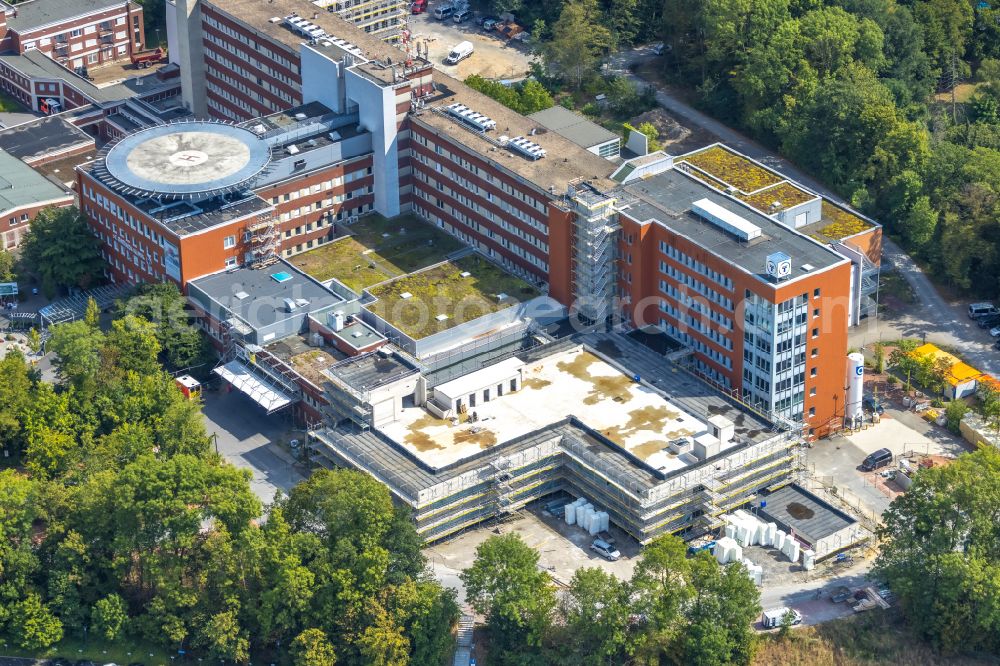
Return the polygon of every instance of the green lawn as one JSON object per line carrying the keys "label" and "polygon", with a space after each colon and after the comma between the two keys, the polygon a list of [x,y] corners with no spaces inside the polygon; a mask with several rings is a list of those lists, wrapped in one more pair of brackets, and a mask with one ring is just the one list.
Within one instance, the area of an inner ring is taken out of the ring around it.
{"label": "green lawn", "polygon": [[29,112],[29,110],[20,102],[7,94],[3,92],[0,92],[0,112]]}
{"label": "green lawn", "polygon": [[363,218],[348,227],[350,236],[290,258],[291,263],[321,282],[334,278],[356,292],[380,282],[416,271],[444,260],[447,255],[464,247],[459,241],[420,219],[409,215],[388,219],[374,214]]}
{"label": "green lawn", "polygon": [[[408,275],[370,289],[372,295],[380,299],[367,308],[416,340],[423,338],[538,296],[538,290],[522,280],[507,273],[481,256],[474,254],[420,272]],[[446,319],[438,320],[437,315],[445,315]],[[502,294],[507,295],[502,301],[497,297]],[[407,293],[411,294],[407,299],[402,296]],[[465,271],[471,275],[463,277]]]}
{"label": "green lawn", "polygon": [[150,666],[171,665],[170,655],[177,653],[167,651],[160,647],[154,647],[145,643],[126,640],[119,641],[112,645],[93,640],[84,641],[79,639],[68,638],[52,648],[42,651],[25,651],[17,648],[8,640],[0,639],[0,649],[5,656],[44,658],[62,657],[73,661],[83,659],[89,659],[99,664],[114,663],[124,666],[129,663],[138,662]]}

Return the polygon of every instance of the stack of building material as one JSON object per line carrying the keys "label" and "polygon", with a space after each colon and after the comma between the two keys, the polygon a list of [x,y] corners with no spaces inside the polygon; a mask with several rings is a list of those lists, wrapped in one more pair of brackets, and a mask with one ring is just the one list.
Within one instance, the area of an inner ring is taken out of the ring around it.
{"label": "stack of building material", "polygon": [[780,551],[784,550],[786,540],[788,538],[785,532],[781,530],[777,530],[773,546]]}
{"label": "stack of building material", "polygon": [[564,506],[565,514],[565,522],[569,525],[575,525],[577,521],[576,520],[577,509],[581,504],[587,501],[583,498],[579,498],[573,502]]}
{"label": "stack of building material", "polygon": [[586,515],[588,510],[593,511],[593,505],[588,502],[582,503],[577,506],[576,515],[576,523],[586,529]]}
{"label": "stack of building material", "polygon": [[785,539],[784,546],[781,550],[781,552],[788,556],[791,562],[795,562],[798,561],[800,553],[800,545],[794,538],[789,536]]}
{"label": "stack of building material", "polygon": [[742,547],[733,539],[729,537],[724,537],[716,542],[714,554],[719,564],[724,565],[734,561],[740,561],[742,558]]}
{"label": "stack of building material", "polygon": [[806,549],[802,551],[802,563],[805,570],[812,570],[815,566],[815,551],[811,549]]}
{"label": "stack of building material", "polygon": [[755,564],[751,560],[744,558],[742,562],[746,569],[749,578],[754,581],[755,585],[759,587],[762,586],[763,566]]}

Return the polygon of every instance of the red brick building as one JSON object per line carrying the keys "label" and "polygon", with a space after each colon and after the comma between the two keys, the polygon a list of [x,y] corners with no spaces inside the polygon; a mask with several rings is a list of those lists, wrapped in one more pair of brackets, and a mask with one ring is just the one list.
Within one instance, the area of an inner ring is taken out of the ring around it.
{"label": "red brick building", "polygon": [[96,67],[101,64],[129,58],[131,52],[144,50],[145,44],[142,6],[123,0],[28,0],[12,5],[0,2],[0,51],[22,53],[35,49],[71,69]]}

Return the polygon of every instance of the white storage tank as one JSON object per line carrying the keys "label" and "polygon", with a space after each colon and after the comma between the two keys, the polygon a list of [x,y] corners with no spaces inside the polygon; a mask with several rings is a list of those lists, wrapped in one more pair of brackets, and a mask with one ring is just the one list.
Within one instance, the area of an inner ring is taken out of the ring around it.
{"label": "white storage tank", "polygon": [[864,372],[864,356],[860,353],[855,352],[848,355],[847,360],[847,394],[845,408],[845,418],[848,422],[852,422],[863,416],[862,407]]}

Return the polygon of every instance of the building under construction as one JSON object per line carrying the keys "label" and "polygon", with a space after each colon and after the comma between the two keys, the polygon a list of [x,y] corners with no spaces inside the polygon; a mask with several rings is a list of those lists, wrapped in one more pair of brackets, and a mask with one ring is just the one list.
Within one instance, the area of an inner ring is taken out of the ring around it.
{"label": "building under construction", "polygon": [[719,526],[719,516],[792,481],[802,432],[773,423],[717,392],[676,365],[628,337],[614,334],[589,334],[582,337],[546,343],[493,362],[481,370],[442,380],[389,347],[342,361],[326,370],[330,426],[311,431],[310,453],[316,463],[360,469],[386,484],[398,500],[412,507],[419,532],[427,541],[435,541],[482,521],[514,512],[533,500],[562,490],[584,497],[610,514],[611,521],[643,543],[665,533],[697,534]]}

